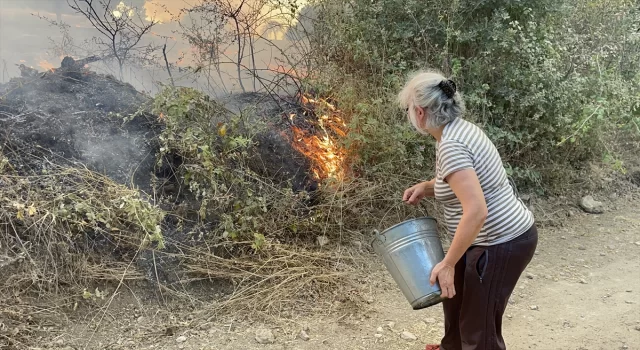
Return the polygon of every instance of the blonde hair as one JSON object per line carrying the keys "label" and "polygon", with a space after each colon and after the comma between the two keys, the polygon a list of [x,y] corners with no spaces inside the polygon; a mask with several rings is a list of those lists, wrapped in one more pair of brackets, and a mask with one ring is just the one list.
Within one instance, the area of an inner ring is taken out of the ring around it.
{"label": "blonde hair", "polygon": [[417,124],[415,108],[417,106],[425,109],[427,120],[427,127],[432,128],[436,128],[445,125],[454,120],[463,116],[465,112],[465,107],[464,102],[460,93],[454,90],[453,96],[449,97],[440,86],[443,82],[449,81],[441,74],[434,71],[421,71],[411,75],[403,88],[398,95],[398,102],[401,107],[408,109],[408,119],[419,132],[427,134],[426,130]]}

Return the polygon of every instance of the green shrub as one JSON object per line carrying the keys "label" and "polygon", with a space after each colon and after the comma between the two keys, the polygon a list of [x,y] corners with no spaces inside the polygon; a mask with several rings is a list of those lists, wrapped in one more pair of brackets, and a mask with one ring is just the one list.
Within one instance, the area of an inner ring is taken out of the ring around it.
{"label": "green shrub", "polygon": [[[543,1],[529,2],[505,0],[436,2],[387,0],[354,0],[348,4],[335,0],[322,0],[313,4],[318,14],[309,38],[316,57],[317,70],[330,77],[315,79],[312,83],[340,96],[359,101],[355,106],[349,143],[362,146],[357,152],[368,167],[375,170],[395,159],[408,157],[420,163],[424,155],[412,149],[414,145],[425,146],[424,142],[406,133],[404,113],[393,109],[393,100],[408,71],[434,67],[453,77],[464,94],[469,112],[467,118],[482,126],[499,149],[510,172],[520,183],[537,187],[553,185],[557,180],[556,171],[563,167],[579,168],[588,161],[602,157],[612,139],[621,128],[636,129],[640,102],[640,57],[639,10],[636,2],[621,0],[593,1]],[[388,171],[401,172],[410,162]]]}
{"label": "green shrub", "polygon": [[220,227],[222,236],[234,239],[259,237],[259,216],[267,211],[266,197],[260,195],[261,184],[256,179],[257,175],[250,171],[246,164],[253,143],[250,130],[246,130],[240,116],[233,116],[223,107],[201,92],[188,88],[167,88],[154,98],[154,113],[160,115],[165,127],[159,138],[160,142],[159,165],[167,155],[177,155],[181,160],[175,171],[181,186],[185,187],[200,204],[198,215],[199,220],[216,222]]}

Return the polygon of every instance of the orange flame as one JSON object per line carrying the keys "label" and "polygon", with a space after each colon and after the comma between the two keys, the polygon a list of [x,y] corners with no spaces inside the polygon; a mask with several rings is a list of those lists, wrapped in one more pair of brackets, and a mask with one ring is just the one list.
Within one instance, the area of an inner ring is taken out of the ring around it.
{"label": "orange flame", "polygon": [[[335,106],[323,99],[314,99],[307,96],[301,97],[303,103],[312,107],[315,112],[329,112],[326,114],[321,114],[314,122],[315,130],[306,130],[294,125],[291,129],[293,134],[292,147],[311,160],[314,177],[319,180],[330,178],[343,179],[345,175],[346,169],[345,160],[346,156],[346,152],[339,144],[339,138],[346,136],[347,130],[347,126],[340,116],[341,112]],[[293,123],[297,114],[293,113],[288,116]]]}
{"label": "orange flame", "polygon": [[43,60],[38,63],[39,67],[49,71],[54,71],[55,67],[55,66],[50,63],[46,60]]}

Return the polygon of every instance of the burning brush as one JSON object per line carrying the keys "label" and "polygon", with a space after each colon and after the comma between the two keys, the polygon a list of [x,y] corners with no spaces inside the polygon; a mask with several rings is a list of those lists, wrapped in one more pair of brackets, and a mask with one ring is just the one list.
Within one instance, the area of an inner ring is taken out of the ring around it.
{"label": "burning brush", "polygon": [[302,116],[293,112],[288,116],[291,123],[291,143],[293,147],[311,161],[311,170],[316,180],[323,180],[328,178],[343,179],[346,172],[346,151],[340,144],[339,140],[347,135],[348,129],[342,117],[342,112],[325,99],[316,99],[306,95],[299,96],[303,106]]}

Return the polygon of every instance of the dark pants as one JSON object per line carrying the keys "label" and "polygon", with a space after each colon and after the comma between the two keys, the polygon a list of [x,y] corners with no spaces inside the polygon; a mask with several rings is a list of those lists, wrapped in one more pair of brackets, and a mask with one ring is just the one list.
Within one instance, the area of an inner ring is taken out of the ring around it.
{"label": "dark pants", "polygon": [[456,296],[443,302],[445,321],[445,335],[441,343],[442,350],[502,350],[507,349],[502,335],[502,318],[509,299],[520,276],[533,257],[538,241],[537,227],[533,225],[528,231],[511,241],[489,247],[471,246],[455,267],[455,284]]}

